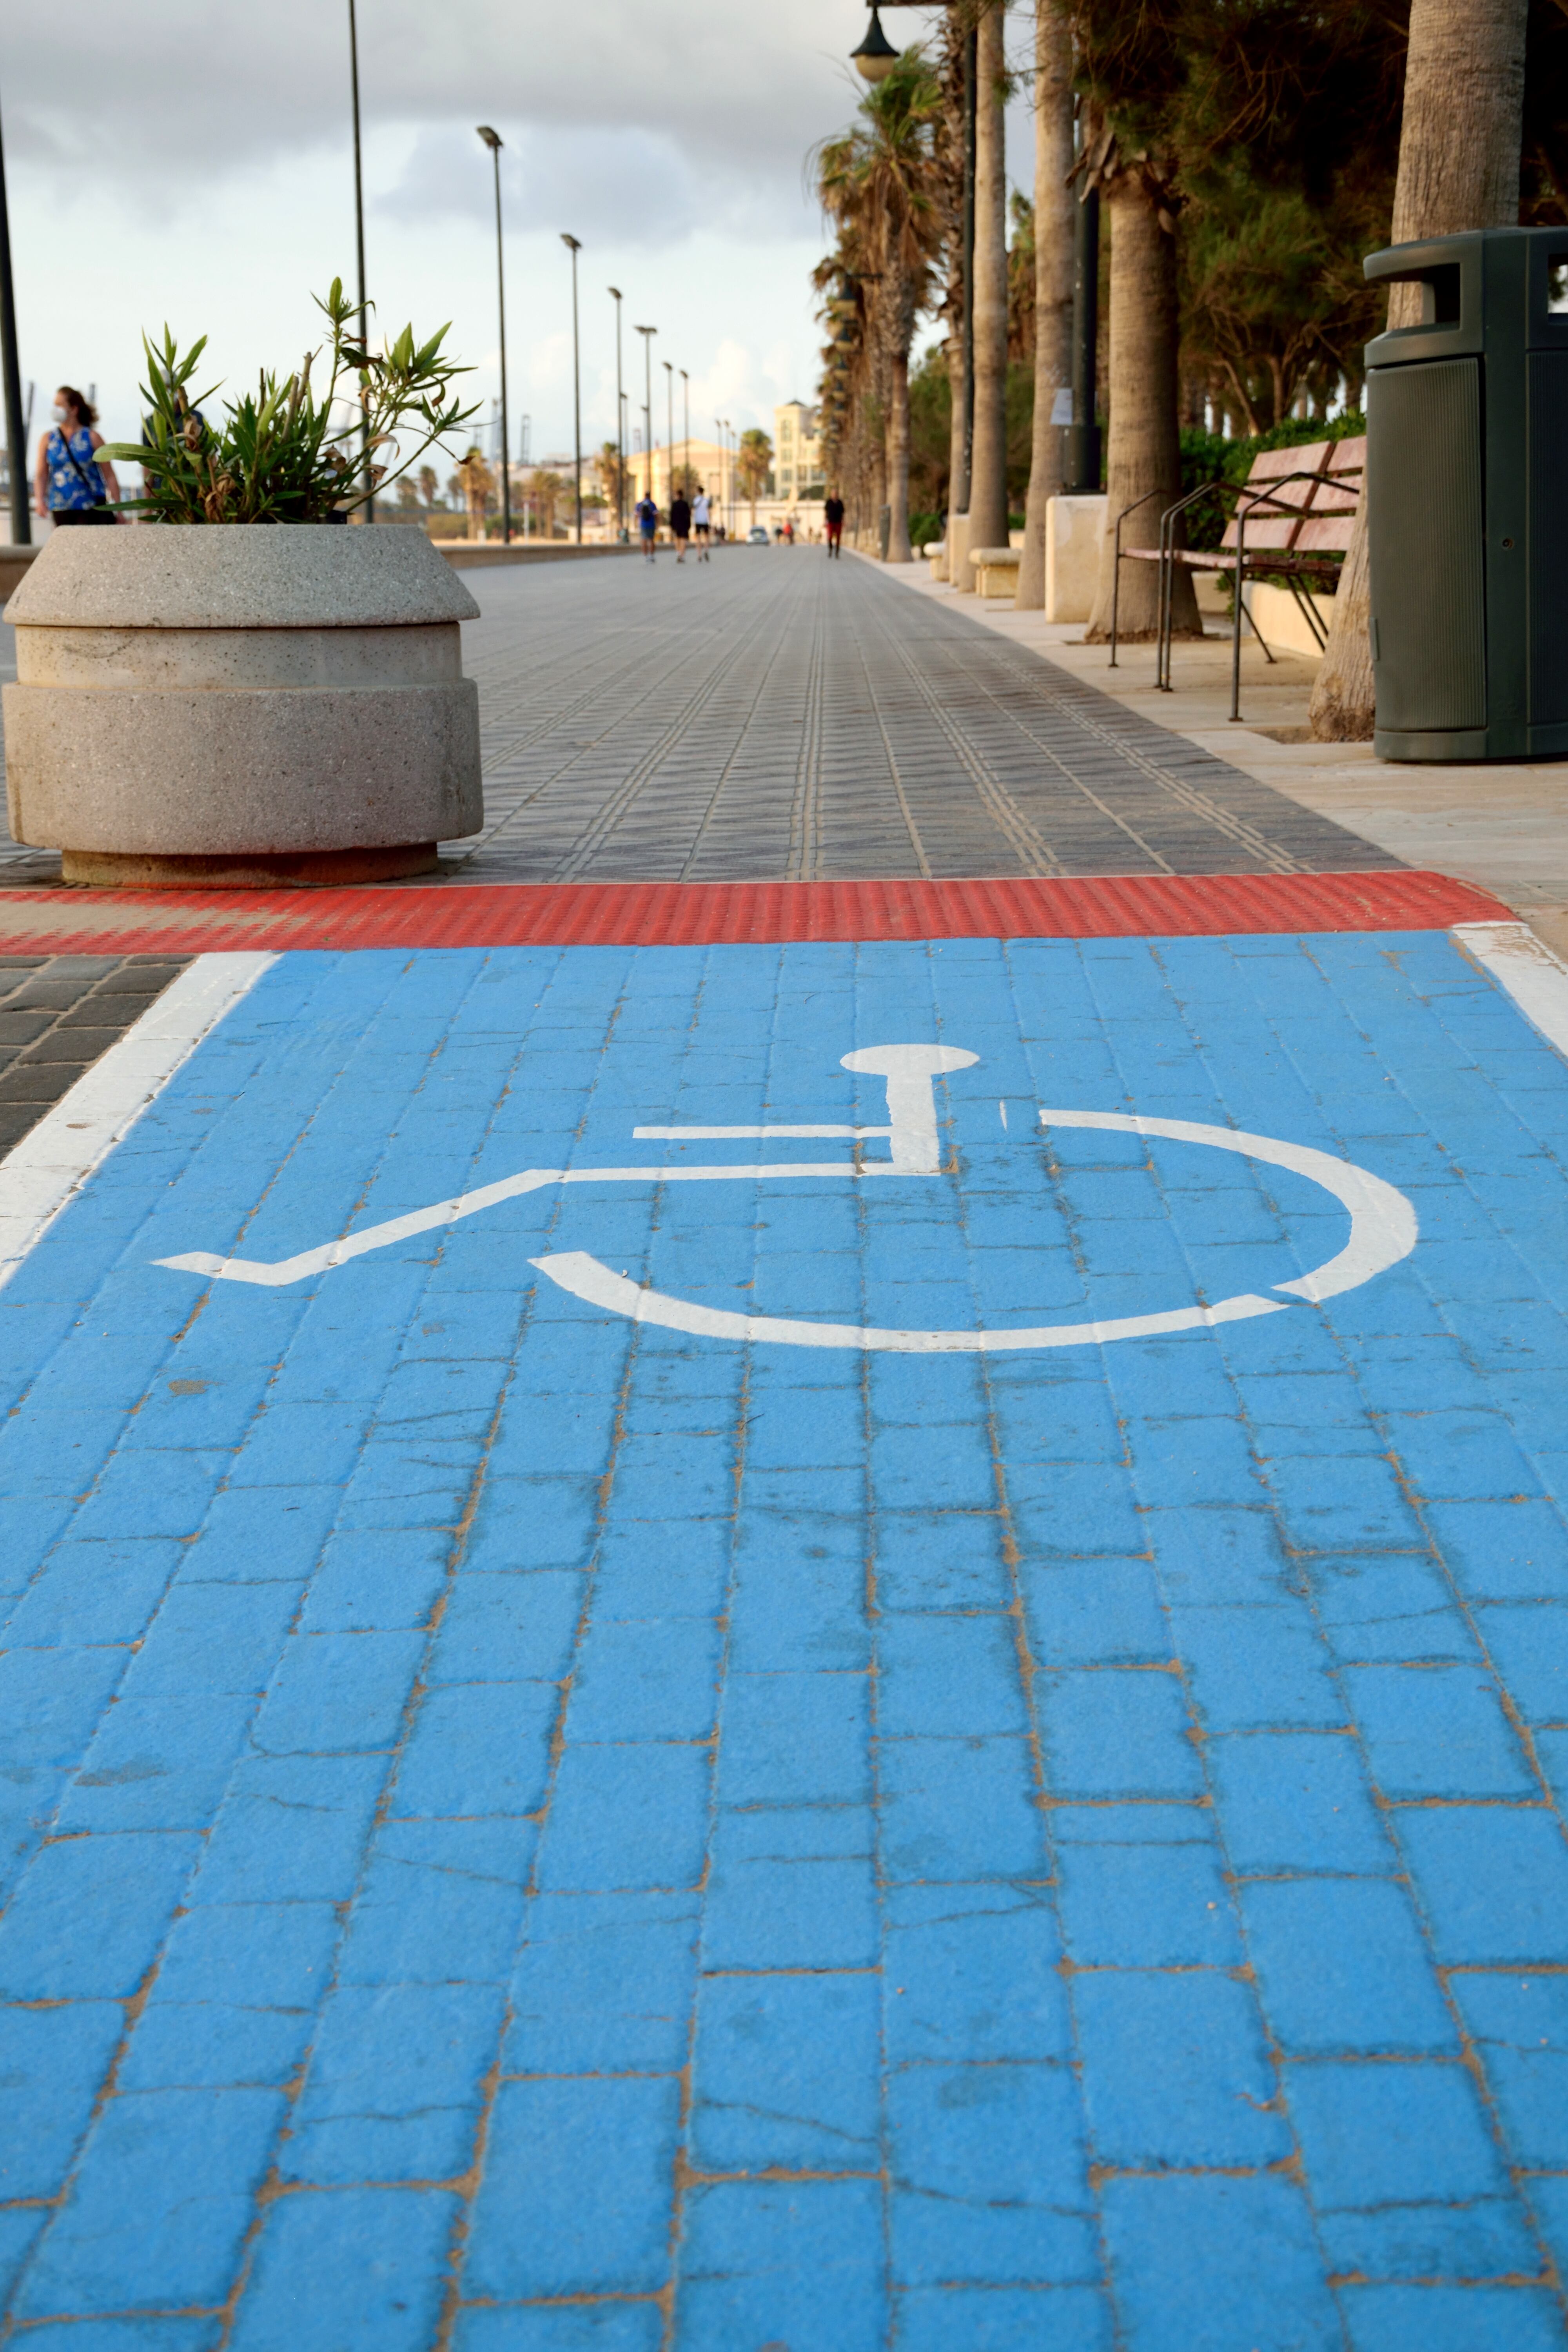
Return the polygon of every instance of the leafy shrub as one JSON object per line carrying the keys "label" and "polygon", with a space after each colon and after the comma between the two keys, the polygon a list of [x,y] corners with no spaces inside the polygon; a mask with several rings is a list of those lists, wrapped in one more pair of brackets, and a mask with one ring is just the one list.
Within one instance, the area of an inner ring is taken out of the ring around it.
{"label": "leafy shrub", "polygon": [[[225,404],[222,425],[215,427],[203,410],[219,387],[193,394],[189,388],[207,339],[200,338],[183,357],[167,326],[158,347],[143,336],[150,382],[141,389],[146,407],[142,443],[109,445],[102,456],[142,465],[145,494],[120,505],[174,523],[319,523],[364,504],[383,484],[399,478],[431,446],[478,413],[459,406],[450,384],[463,370],[440,354],[447,327],[418,347],[408,326],[384,352],[370,351],[338,278],[325,299],[315,298],[331,328],[326,384],[319,398],[310,387],[315,352],[286,381],[263,372],[256,394]],[[356,395],[361,418],[333,425],[334,405]],[[400,436],[417,436],[405,455]]]}

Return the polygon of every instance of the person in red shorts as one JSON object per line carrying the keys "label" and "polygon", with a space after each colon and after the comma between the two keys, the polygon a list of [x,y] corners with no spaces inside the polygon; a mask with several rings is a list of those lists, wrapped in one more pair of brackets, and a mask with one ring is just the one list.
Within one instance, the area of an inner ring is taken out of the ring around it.
{"label": "person in red shorts", "polygon": [[829,559],[839,559],[841,555],[841,536],[845,512],[844,501],[835,493],[826,500],[824,509],[827,544],[826,551]]}

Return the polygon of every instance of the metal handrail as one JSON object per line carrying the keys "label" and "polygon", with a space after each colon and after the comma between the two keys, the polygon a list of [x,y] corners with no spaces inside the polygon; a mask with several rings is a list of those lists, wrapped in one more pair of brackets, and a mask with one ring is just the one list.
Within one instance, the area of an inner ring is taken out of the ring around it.
{"label": "metal handrail", "polygon": [[1108,667],[1118,667],[1118,645],[1120,565],[1122,559],[1121,544],[1121,526],[1127,517],[1152,499],[1162,495],[1156,488],[1122,509],[1117,517],[1114,528],[1115,560],[1113,569],[1110,650]]}
{"label": "metal handrail", "polygon": [[1173,597],[1174,522],[1186,509],[1212,492],[1236,487],[1226,483],[1222,478],[1215,478],[1188,493],[1162,513],[1159,546],[1159,613],[1155,689],[1172,692],[1170,674],[1170,646]]}
{"label": "metal handrail", "polygon": [[[1328,478],[1322,472],[1301,471],[1278,478],[1265,489],[1260,488],[1248,499],[1244,488],[1238,499],[1235,518],[1237,530],[1235,568],[1232,660],[1232,705],[1229,716],[1230,723],[1240,722],[1239,701],[1240,655],[1246,558],[1245,541],[1247,518],[1260,507],[1267,506],[1279,489],[1294,480],[1320,483]],[[1279,510],[1306,520],[1306,509],[1282,507]],[[1261,643],[1265,643],[1255,623],[1251,623]]]}

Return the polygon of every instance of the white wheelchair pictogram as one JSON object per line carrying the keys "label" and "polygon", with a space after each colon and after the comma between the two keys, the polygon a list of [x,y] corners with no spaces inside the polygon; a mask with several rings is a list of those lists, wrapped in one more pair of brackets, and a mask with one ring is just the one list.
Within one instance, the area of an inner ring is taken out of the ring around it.
{"label": "white wheelchair pictogram", "polygon": [[[1308,1274],[1271,1286],[1276,1297],[1247,1293],[1150,1314],[1021,1328],[922,1329],[848,1325],[715,1309],[659,1292],[578,1251],[546,1253],[528,1262],[560,1288],[590,1305],[634,1321],[716,1339],[790,1346],[926,1353],[1011,1351],[1088,1345],[1205,1328],[1283,1311],[1296,1299],[1318,1303],[1358,1287],[1402,1260],[1415,1246],[1419,1229],[1414,1204],[1392,1184],[1356,1164],[1311,1147],[1214,1124],[1042,1106],[1037,1118],[1045,1129],[1095,1129],[1212,1148],[1286,1169],[1321,1186],[1348,1212],[1352,1228],[1342,1249]],[[553,1185],[767,1181],[939,1181],[954,1171],[943,1169],[934,1081],[940,1076],[975,1065],[980,1057],[964,1048],[903,1043],[864,1048],[841,1056],[844,1069],[884,1079],[888,1124],[875,1127],[828,1123],[635,1127],[633,1139],[680,1145],[723,1141],[840,1140],[855,1146],[851,1157],[827,1161],[791,1160],[529,1170],[275,1262],[195,1253],[157,1260],[162,1266],[222,1280],[284,1287],[420,1234],[450,1224],[528,1192]],[[884,1159],[863,1149],[880,1141],[889,1147]]]}

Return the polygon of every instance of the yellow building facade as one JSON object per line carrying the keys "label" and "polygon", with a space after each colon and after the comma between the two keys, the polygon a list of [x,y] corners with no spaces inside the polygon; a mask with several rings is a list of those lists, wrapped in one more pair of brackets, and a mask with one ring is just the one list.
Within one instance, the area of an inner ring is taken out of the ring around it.
{"label": "yellow building facade", "polygon": [[796,400],[775,407],[773,476],[775,499],[787,505],[807,498],[820,499],[825,496],[817,411]]}

